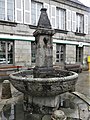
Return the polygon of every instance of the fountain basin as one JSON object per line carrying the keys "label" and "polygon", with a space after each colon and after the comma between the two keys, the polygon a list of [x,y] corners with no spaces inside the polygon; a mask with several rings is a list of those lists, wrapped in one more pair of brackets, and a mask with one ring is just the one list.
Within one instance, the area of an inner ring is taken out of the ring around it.
{"label": "fountain basin", "polygon": [[45,75],[43,78],[34,78],[33,75],[33,69],[30,70],[22,71],[21,71],[11,74],[10,75],[10,80],[14,87],[20,91],[21,92],[25,94],[27,94],[31,96],[37,96],[35,97],[39,96],[42,97],[46,96],[44,97],[49,96],[55,96],[69,91],[70,92],[75,91],[75,85],[78,78],[78,74],[74,72],[68,71],[64,71],[60,70],[62,71],[58,70],[57,72],[57,70],[54,72],[58,74],[55,74],[51,73],[53,74],[47,77],[47,74],[45,79]]}

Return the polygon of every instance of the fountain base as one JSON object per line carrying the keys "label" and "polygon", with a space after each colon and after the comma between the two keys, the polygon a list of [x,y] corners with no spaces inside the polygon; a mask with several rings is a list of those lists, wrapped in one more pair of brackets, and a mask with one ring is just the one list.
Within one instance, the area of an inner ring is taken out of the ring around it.
{"label": "fountain base", "polygon": [[24,94],[24,110],[32,113],[47,114],[51,114],[51,113],[59,108],[60,98],[60,96],[59,95],[55,96],[45,97],[33,97],[29,95]]}

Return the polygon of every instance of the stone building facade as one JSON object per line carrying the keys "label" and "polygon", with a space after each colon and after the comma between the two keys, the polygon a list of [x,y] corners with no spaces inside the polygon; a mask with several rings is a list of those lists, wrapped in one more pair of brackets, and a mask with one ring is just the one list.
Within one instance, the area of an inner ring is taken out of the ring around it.
{"label": "stone building facade", "polygon": [[90,33],[90,25],[89,21],[90,17],[90,8],[89,8],[85,6],[77,0],[26,0],[0,0],[0,65],[15,65],[30,66],[35,64],[35,39],[33,36],[33,32],[35,31],[36,27],[39,17],[40,13],[40,9],[43,7],[47,8],[47,13],[51,23],[53,30],[54,28],[56,33],[53,37],[53,64],[56,65],[60,65],[66,63],[78,63],[84,66],[88,65],[87,64],[87,58],[90,54],[90,37],[89,39]]}

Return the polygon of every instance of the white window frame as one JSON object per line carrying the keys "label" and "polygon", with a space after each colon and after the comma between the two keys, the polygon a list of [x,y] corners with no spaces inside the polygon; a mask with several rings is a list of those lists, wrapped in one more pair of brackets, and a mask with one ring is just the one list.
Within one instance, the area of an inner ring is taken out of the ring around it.
{"label": "white window frame", "polygon": [[[24,0],[24,23],[27,24],[31,24],[31,0],[29,0],[29,10],[26,10],[25,7],[25,1],[27,0]],[[26,21],[25,14],[28,13],[29,13],[30,20],[29,21],[29,22]]]}
{"label": "white window frame", "polygon": [[[16,4],[17,6],[17,1],[19,0],[15,0],[15,22],[19,23],[23,23],[23,0],[21,0],[21,8],[17,8]],[[18,21],[17,18],[17,12],[20,11],[21,13],[21,21]]]}
{"label": "white window frame", "polygon": [[66,27],[67,31],[71,31],[71,10],[67,9],[66,10]]}
{"label": "white window frame", "polygon": [[[52,28],[56,28],[56,6],[52,5],[51,6],[51,22]],[[52,9],[55,9],[55,16],[52,15]],[[52,19],[55,19],[55,27],[52,23]]]}
{"label": "white window frame", "polygon": [[7,20],[7,0],[5,2],[5,20]]}
{"label": "white window frame", "polygon": [[[64,63],[65,59],[65,46],[66,45],[57,43],[56,46],[56,63],[62,63],[60,62]],[[59,58],[57,58],[58,55]]]}
{"label": "white window frame", "polygon": [[[0,46],[1,46],[1,42],[4,42],[5,43],[4,48],[6,48],[4,49],[5,50],[0,52],[0,60],[2,60],[2,63],[0,63],[0,65],[3,64],[3,65],[12,64],[14,63],[14,41],[8,40],[6,42],[5,40],[2,40],[0,41]],[[4,55],[2,59],[1,55]],[[10,60],[12,60],[11,63],[10,63]],[[8,43],[11,43],[8,45]],[[9,47],[11,48],[9,49]],[[10,54],[12,54],[10,55]],[[11,55],[13,55],[11,56]],[[9,45],[10,45],[10,46]]]}
{"label": "white window frame", "polygon": [[5,14],[4,18],[6,19],[2,19],[0,20],[10,21],[8,22],[13,21],[14,21],[14,5],[13,8],[13,20],[8,20],[7,15],[8,11],[7,13],[8,10],[6,9],[8,9],[7,4],[7,0],[5,0],[5,7],[4,5],[5,9]]}
{"label": "white window frame", "polygon": [[36,26],[38,21],[37,16],[37,2],[36,4]]}
{"label": "white window frame", "polygon": [[88,34],[88,15],[84,15],[84,33],[87,34]]}
{"label": "white window frame", "polygon": [[[77,33],[84,33],[84,15],[82,14],[77,13],[77,17],[76,20],[77,20],[76,31]],[[83,21],[81,21],[81,17],[83,18]],[[77,29],[77,28],[79,28]],[[81,24],[82,23],[82,24]],[[82,26],[81,26],[82,25]],[[80,31],[81,30],[81,31]]]}
{"label": "white window frame", "polygon": [[59,29],[61,24],[60,25],[61,20],[60,22],[60,15],[59,10],[60,9],[56,8],[56,29]]}
{"label": "white window frame", "polygon": [[[39,2],[36,2],[34,1],[35,2],[36,11],[35,12],[36,12],[36,24],[35,25],[37,25],[38,24],[38,17],[37,17],[37,5]],[[32,18],[31,18],[31,24],[34,25],[32,24]],[[43,4],[41,3],[40,4],[42,4],[42,7],[43,7]],[[32,15],[32,14],[31,15]],[[32,17],[32,16],[31,16]]]}
{"label": "white window frame", "polygon": [[[58,17],[59,17],[59,29],[61,29],[61,30],[65,30],[65,19],[63,20],[64,22],[63,23],[61,19],[62,19],[62,11],[64,11],[65,12],[65,10],[64,9],[58,8],[56,9],[56,12],[58,10],[59,13],[59,16]],[[62,25],[60,25],[64,23],[64,27],[62,27]],[[57,19],[57,14],[56,14],[56,19]],[[63,16],[65,17],[63,13]],[[57,28],[57,25],[56,25],[56,28]],[[56,22],[58,21],[56,20]],[[57,24],[57,23],[56,23]]]}
{"label": "white window frame", "polygon": [[76,32],[76,12],[74,11],[72,11],[72,32]]}

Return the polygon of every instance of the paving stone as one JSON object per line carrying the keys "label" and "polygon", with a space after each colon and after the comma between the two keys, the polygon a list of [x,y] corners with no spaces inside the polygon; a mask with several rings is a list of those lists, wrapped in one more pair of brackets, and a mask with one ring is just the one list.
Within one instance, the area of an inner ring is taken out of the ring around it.
{"label": "paving stone", "polygon": [[44,120],[51,120],[51,115],[46,115],[41,119]]}
{"label": "paving stone", "polygon": [[72,92],[73,94],[77,96],[83,100],[90,106],[90,98],[85,96],[85,95],[78,92]]}

